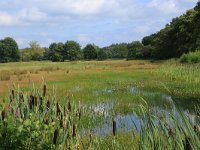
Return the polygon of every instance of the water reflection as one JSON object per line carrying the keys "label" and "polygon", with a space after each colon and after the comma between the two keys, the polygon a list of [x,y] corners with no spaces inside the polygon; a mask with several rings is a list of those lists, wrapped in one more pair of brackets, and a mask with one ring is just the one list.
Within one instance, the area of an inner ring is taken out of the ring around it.
{"label": "water reflection", "polygon": [[[181,122],[181,114],[179,113],[179,109],[182,109],[185,114],[189,117],[192,124],[194,125],[199,123],[196,115],[194,109],[190,109],[193,107],[194,108],[198,103],[197,104],[198,99],[193,99],[194,101],[191,105],[191,101],[187,99],[182,101],[177,99],[173,100],[172,96],[160,93],[161,92],[152,92],[144,91],[135,87],[129,87],[128,86],[127,91],[133,93],[131,94],[146,96],[146,97],[150,97],[150,99],[158,99],[153,103],[151,103],[150,108],[151,106],[151,110],[150,112],[158,118],[160,118],[164,116],[171,127],[172,123],[170,121],[171,117],[170,116],[172,113],[178,121],[180,118],[180,124]],[[111,113],[113,108],[115,104],[114,101],[110,101],[112,102],[99,103],[91,106],[89,108],[92,112],[93,115],[104,115],[104,122],[98,125],[92,130],[93,134],[103,136],[105,136],[112,133],[112,122],[113,118],[116,121],[117,125],[117,132],[129,132],[134,130],[135,131],[140,131],[141,125],[141,118],[133,113],[125,114],[118,114],[114,115]],[[101,92],[110,94],[114,92],[110,89],[105,89],[107,90],[102,90]],[[162,103],[156,103],[159,99]],[[190,105],[186,105],[187,103],[190,103]],[[185,104],[184,103],[184,102],[188,102]],[[179,108],[175,107],[178,106]]]}

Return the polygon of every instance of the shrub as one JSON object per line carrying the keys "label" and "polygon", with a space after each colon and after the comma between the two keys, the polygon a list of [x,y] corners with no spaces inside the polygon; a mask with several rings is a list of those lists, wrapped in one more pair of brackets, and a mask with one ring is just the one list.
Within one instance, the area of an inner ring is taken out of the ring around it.
{"label": "shrub", "polygon": [[200,51],[196,51],[194,52],[190,52],[186,54],[183,54],[180,59],[180,62],[185,63],[199,63],[200,61]]}

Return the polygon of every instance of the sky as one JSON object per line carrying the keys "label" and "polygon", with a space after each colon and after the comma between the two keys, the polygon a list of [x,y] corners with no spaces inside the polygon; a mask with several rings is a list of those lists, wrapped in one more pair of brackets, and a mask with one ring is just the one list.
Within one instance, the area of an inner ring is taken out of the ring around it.
{"label": "sky", "polygon": [[145,36],[149,35],[158,31],[161,29],[175,17],[179,16],[189,9],[194,7],[198,0],[0,0],[0,39],[7,37],[13,37],[17,42],[20,48],[28,47],[28,43],[31,41],[37,41],[42,46],[49,46],[50,43],[55,42],[65,42],[68,40],[74,40],[78,42],[83,46],[89,43],[93,43],[101,47],[111,45],[109,44],[115,43],[130,42],[136,40],[140,40]]}

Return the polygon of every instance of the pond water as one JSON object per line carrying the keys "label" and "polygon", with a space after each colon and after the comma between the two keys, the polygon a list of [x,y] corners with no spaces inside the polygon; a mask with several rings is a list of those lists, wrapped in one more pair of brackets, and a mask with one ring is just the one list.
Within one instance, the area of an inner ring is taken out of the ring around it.
{"label": "pond water", "polygon": [[[114,119],[116,122],[117,132],[129,132],[134,130],[135,131],[140,131],[141,123],[141,118],[135,114],[134,113],[122,114],[117,114],[115,115],[111,114],[111,110],[112,110],[116,102],[112,101],[111,102],[107,102],[95,104],[91,105],[89,108],[92,112],[92,114],[96,115],[103,115],[104,119],[103,123],[100,123],[96,125],[97,126],[93,128],[92,133],[96,135],[103,136],[105,136],[112,133],[112,125]],[[166,117],[169,117],[172,113],[177,119],[181,117],[175,103],[177,101],[181,102],[182,101],[177,99],[173,100],[172,96],[158,92],[151,92],[145,91],[135,87],[128,87],[126,92],[130,92],[135,95],[140,95],[148,97],[151,97],[151,99],[157,98],[157,100],[159,96],[159,99],[164,103],[161,105],[157,105],[157,103],[152,103],[154,104],[150,106],[151,108],[151,112],[152,114],[157,116],[158,117],[163,115],[164,113]],[[183,110],[183,111],[190,119],[193,124],[197,124],[197,118],[195,114],[194,109],[195,105],[193,105],[193,109],[192,110],[190,105],[188,108],[183,104],[178,106]],[[110,89],[105,89],[101,91],[98,91],[98,93],[107,93],[111,94],[114,92]],[[191,101],[189,100],[187,99],[187,101]],[[182,105],[185,107],[181,107]],[[199,99],[194,99],[197,100]]]}

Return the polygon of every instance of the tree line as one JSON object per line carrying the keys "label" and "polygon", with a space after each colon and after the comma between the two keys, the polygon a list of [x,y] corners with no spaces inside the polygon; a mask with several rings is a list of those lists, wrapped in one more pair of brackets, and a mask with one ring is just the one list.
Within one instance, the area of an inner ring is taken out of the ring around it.
{"label": "tree line", "polygon": [[134,59],[163,59],[176,58],[186,53],[198,50],[200,50],[200,1],[194,8],[189,10],[184,14],[179,17],[174,18],[171,22],[158,32],[145,37],[140,41],[134,41],[130,43],[121,43],[113,44],[109,46],[101,48],[94,44],[89,44],[82,48],[81,48],[80,44],[75,41],[68,41],[64,43],[61,42],[57,43],[51,43],[48,48],[41,47],[37,42],[33,41],[29,42],[29,47],[21,50],[19,50],[18,46],[15,40],[9,37],[6,38],[0,41],[0,62],[8,62],[25,61],[38,60],[36,61],[45,60],[50,60],[55,62],[69,60],[69,61],[80,60],[95,60],[118,59],[125,59],[129,60]]}

